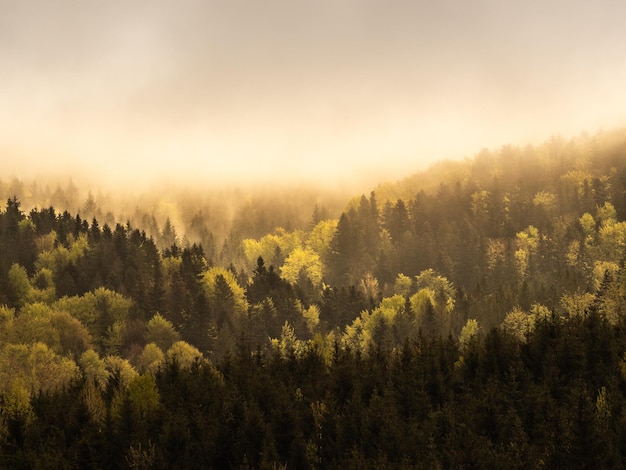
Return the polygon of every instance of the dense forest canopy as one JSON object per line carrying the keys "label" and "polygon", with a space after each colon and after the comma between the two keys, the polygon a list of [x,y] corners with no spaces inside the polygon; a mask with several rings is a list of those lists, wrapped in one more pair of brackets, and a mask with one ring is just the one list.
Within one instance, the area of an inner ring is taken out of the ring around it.
{"label": "dense forest canopy", "polygon": [[492,467],[520,468],[589,466],[620,468],[626,454],[622,437],[626,415],[626,129],[569,139],[554,137],[542,145],[485,150],[463,161],[442,162],[425,171],[351,199],[316,193],[314,188],[231,193],[185,191],[147,196],[120,204],[104,193],[84,193],[74,182],[52,188],[45,182],[0,181],[0,194],[7,202],[0,215],[0,464],[12,468],[53,468],[290,467]]}

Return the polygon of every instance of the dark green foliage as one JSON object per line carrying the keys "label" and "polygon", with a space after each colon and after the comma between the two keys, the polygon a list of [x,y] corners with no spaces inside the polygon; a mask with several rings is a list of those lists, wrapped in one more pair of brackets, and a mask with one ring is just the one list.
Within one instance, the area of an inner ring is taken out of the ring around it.
{"label": "dark green foliage", "polygon": [[354,320],[363,311],[371,307],[371,305],[360,290],[358,290],[353,286],[348,288],[344,287],[339,288],[331,287],[324,290],[320,306],[320,320],[329,331],[334,327],[343,328]]}
{"label": "dark green foliage", "polygon": [[381,350],[363,356],[339,349],[329,364],[313,349],[293,358],[253,353],[242,344],[240,352],[221,361],[219,374],[211,365],[198,363],[190,369],[181,369],[173,362],[160,370],[155,383],[158,402],[149,406],[134,399],[146,385],[130,386],[121,402],[115,393],[102,395],[108,409],[117,400],[113,415],[99,424],[93,421],[83,399],[78,399],[85,385],[81,382],[59,393],[35,397],[30,418],[3,416],[9,433],[2,437],[1,468],[118,468],[141,456],[153,462],[154,468],[201,468],[286,465],[290,468],[410,467],[415,468],[534,468],[543,465],[553,468],[621,468],[626,458],[622,444],[625,399],[621,357],[615,352],[626,344],[624,327],[612,327],[596,315],[582,320],[546,319],[525,342],[496,330],[469,344],[460,363],[458,345],[452,340],[415,338],[390,355]]}
{"label": "dark green foliage", "polygon": [[255,342],[254,346],[261,346],[265,344],[268,337],[276,338],[280,336],[282,328],[287,320],[296,330],[298,337],[304,337],[306,333],[306,327],[301,315],[297,310],[296,303],[302,298],[294,287],[278,275],[273,266],[266,267],[263,258],[259,257],[253,273],[252,280],[246,287],[246,297],[251,307],[243,330],[250,332],[250,339]]}

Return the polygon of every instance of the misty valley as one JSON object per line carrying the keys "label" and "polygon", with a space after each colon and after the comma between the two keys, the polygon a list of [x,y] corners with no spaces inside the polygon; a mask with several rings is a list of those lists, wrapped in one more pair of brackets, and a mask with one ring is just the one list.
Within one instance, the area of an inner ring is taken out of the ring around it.
{"label": "misty valley", "polygon": [[462,161],[442,161],[421,172],[348,195],[343,190],[258,181],[246,188],[168,187],[133,195],[132,188],[96,190],[78,179],[51,181],[2,176],[0,219],[0,469],[333,468],[623,468],[626,463],[626,128],[570,138],[554,137],[542,144],[486,150]]}

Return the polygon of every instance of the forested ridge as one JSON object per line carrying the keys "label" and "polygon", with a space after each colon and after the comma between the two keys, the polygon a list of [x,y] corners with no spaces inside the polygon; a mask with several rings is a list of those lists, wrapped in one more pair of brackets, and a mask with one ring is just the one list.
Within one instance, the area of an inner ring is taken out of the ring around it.
{"label": "forested ridge", "polygon": [[0,467],[9,468],[622,468],[626,455],[626,133],[625,129],[566,139],[556,137],[539,146],[484,151],[461,162],[443,162],[400,182],[383,184],[337,209],[331,197],[323,204],[310,193],[285,197],[243,197],[237,207],[220,208],[219,199],[162,203],[154,212],[139,208],[121,215],[92,192],[81,202],[74,184],[52,190],[15,180],[0,185],[7,202],[0,214]]}

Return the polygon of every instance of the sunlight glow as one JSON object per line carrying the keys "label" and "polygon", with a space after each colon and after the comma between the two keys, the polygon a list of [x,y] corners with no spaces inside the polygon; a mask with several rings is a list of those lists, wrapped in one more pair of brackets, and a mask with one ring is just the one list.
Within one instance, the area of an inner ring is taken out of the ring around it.
{"label": "sunlight glow", "polygon": [[7,7],[0,20],[3,87],[0,91],[0,155],[4,169],[15,173],[87,171],[111,181],[151,180],[161,178],[249,180],[254,179],[318,179],[333,181],[375,174],[393,178],[418,170],[441,158],[464,158],[486,147],[537,142],[559,132],[568,135],[626,124],[626,68],[621,46],[626,40],[615,9],[623,7],[607,0],[592,5],[575,1],[567,13],[535,1],[505,8],[484,0],[470,9],[460,1],[449,8],[403,1],[394,2],[395,10],[375,3],[347,2],[341,9],[329,1],[307,6],[280,1],[268,9],[249,2],[186,2],[175,8],[165,1],[76,6],[67,0],[54,7],[36,0],[32,9],[20,4]]}

